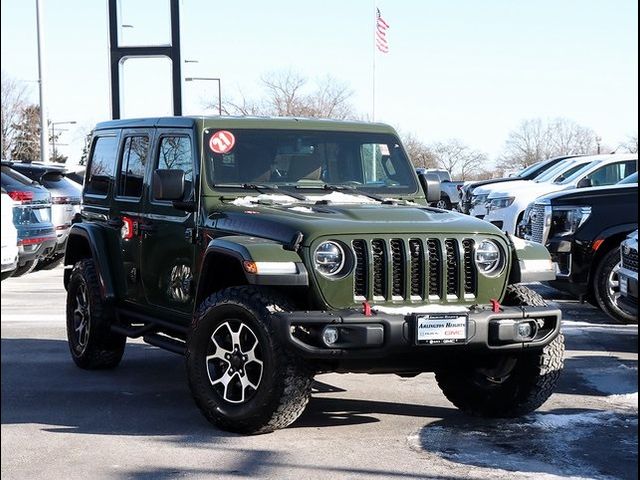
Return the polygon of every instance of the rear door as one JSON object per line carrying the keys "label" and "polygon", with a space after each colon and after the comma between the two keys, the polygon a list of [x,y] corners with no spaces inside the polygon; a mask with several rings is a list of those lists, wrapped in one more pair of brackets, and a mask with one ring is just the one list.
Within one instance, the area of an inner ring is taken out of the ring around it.
{"label": "rear door", "polygon": [[197,167],[196,154],[197,150],[192,129],[181,129],[157,128],[152,154],[152,163],[149,190],[145,198],[144,219],[140,226],[141,234],[141,248],[143,261],[141,265],[142,283],[147,303],[165,309],[165,316],[172,318],[178,313],[184,314],[183,320],[190,317],[193,307],[194,284],[193,277],[195,253],[195,240],[196,213],[174,208],[171,202],[158,200],[153,197],[153,172],[157,169],[182,169],[185,174],[185,201],[198,199],[196,176]]}
{"label": "rear door", "polygon": [[119,242],[121,259],[126,283],[126,300],[130,303],[144,305],[145,301],[140,278],[140,226],[143,221],[143,196],[146,192],[145,177],[150,155],[150,149],[153,138],[153,129],[137,128],[123,130],[121,135],[116,173],[115,188],[112,204],[112,216],[111,221],[114,226],[120,225],[120,233]]}

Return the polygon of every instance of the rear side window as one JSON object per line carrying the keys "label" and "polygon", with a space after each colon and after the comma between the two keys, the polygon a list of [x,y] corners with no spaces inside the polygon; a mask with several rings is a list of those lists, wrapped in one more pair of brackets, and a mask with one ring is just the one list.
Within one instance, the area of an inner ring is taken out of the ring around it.
{"label": "rear side window", "polygon": [[101,136],[96,139],[91,159],[89,163],[89,172],[86,183],[86,193],[98,195],[107,195],[109,191],[110,185],[114,180],[116,159],[117,155],[118,138],[115,136]]}
{"label": "rear side window", "polygon": [[185,197],[187,197],[191,191],[193,179],[193,164],[192,145],[190,137],[186,136],[163,136],[160,141],[159,154],[156,165],[156,169],[179,169],[185,172]]}
{"label": "rear side window", "polygon": [[145,169],[148,155],[149,145],[149,138],[145,136],[132,136],[125,139],[120,167],[118,195],[128,197],[140,198],[142,194]]}
{"label": "rear side window", "polygon": [[19,189],[22,187],[32,185],[32,180],[7,166],[2,166],[1,169],[2,188],[4,188],[8,191]]}

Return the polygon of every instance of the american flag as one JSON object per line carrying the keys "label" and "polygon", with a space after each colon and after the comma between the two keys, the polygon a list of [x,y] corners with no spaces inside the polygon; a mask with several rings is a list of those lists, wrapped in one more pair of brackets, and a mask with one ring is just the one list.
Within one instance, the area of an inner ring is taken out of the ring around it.
{"label": "american flag", "polygon": [[386,32],[389,27],[388,23],[382,18],[379,8],[377,8],[377,17],[375,35],[376,46],[379,51],[383,53],[389,53],[389,47],[388,42],[386,36]]}

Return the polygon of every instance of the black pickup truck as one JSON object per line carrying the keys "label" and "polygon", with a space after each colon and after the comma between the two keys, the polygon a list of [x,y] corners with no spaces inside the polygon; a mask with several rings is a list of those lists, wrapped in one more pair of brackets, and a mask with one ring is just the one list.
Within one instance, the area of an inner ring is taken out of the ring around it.
{"label": "black pickup truck", "polygon": [[624,323],[637,323],[637,316],[617,303],[620,293],[618,272],[620,268],[620,245],[627,235],[638,228],[638,177],[637,172],[613,186],[586,188],[554,193],[540,197],[527,208],[518,230],[518,236],[544,244],[550,252],[552,259],[557,265],[556,280],[549,283],[555,288],[566,291],[599,307],[612,318]]}

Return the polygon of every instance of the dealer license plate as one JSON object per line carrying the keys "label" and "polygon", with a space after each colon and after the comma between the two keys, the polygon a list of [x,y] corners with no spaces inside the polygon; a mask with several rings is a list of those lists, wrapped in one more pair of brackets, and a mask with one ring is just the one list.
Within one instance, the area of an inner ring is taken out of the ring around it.
{"label": "dealer license plate", "polygon": [[448,344],[465,343],[467,336],[468,315],[455,314],[451,315],[437,314],[438,315],[418,316],[416,322],[416,340],[418,344]]}

